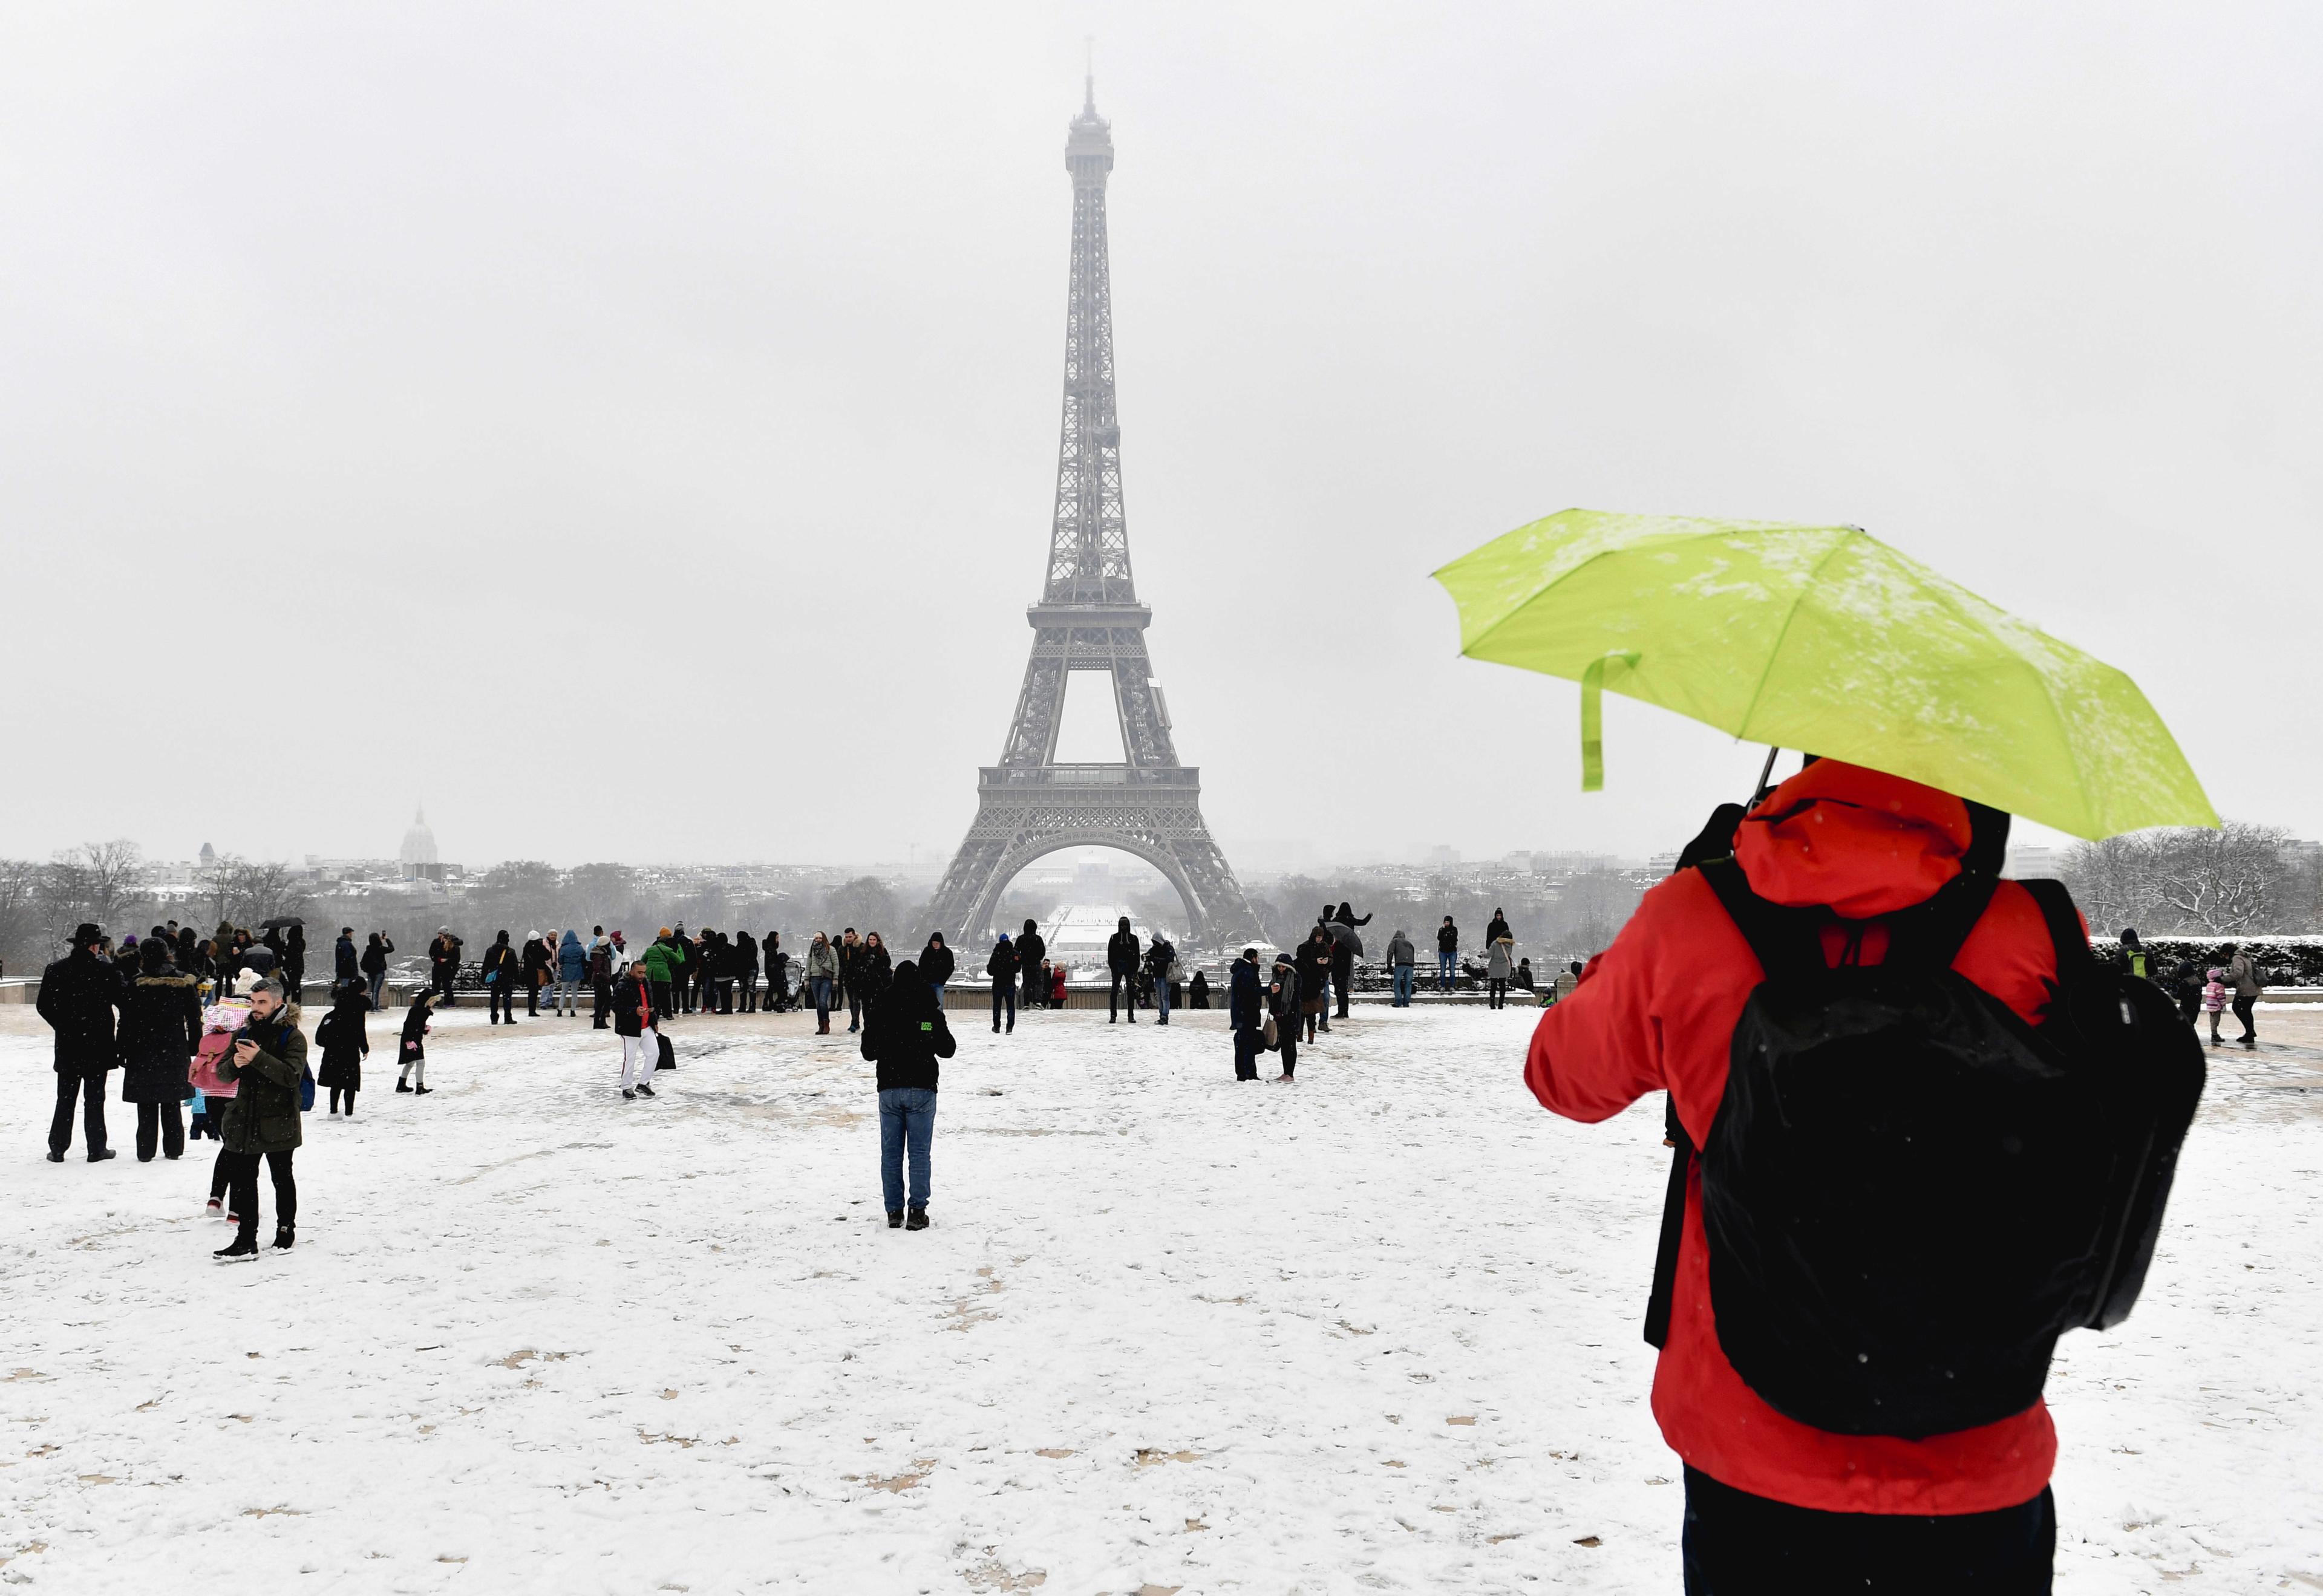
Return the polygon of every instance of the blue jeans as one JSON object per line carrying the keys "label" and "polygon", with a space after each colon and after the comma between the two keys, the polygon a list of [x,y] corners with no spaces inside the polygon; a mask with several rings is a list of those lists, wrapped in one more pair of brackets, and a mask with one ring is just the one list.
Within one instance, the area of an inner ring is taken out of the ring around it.
{"label": "blue jeans", "polygon": [[945,986],[941,983],[931,983],[932,991],[933,995],[936,1005],[940,1011],[944,1008]]}
{"label": "blue jeans", "polygon": [[937,1091],[928,1088],[893,1088],[879,1091],[882,1189],[886,1210],[891,1213],[905,1209],[904,1161],[908,1143],[911,1179],[909,1207],[924,1208],[929,1201],[931,1151],[936,1108]]}
{"label": "blue jeans", "polygon": [[1167,980],[1157,978],[1154,983],[1154,1004],[1159,1021],[1166,1023],[1171,1009],[1171,994]]}
{"label": "blue jeans", "polygon": [[1437,986],[1438,991],[1447,991],[1452,988],[1457,953],[1439,950]]}
{"label": "blue jeans", "polygon": [[1415,972],[1413,965],[1396,965],[1393,971],[1393,1006],[1409,1006],[1413,988]]}
{"label": "blue jeans", "polygon": [[831,1009],[832,992],[832,980],[826,977],[816,977],[809,982],[816,1009],[819,1023],[827,1023]]}
{"label": "blue jeans", "polygon": [[380,1002],[386,978],[384,971],[369,977],[367,984],[369,992],[370,1007],[374,1013],[380,1009]]}

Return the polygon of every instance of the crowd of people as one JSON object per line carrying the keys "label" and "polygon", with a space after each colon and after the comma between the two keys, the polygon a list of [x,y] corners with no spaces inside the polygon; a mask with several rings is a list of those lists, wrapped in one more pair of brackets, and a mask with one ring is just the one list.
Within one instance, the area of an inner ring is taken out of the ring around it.
{"label": "crowd of people", "polygon": [[[123,1069],[123,1101],[136,1105],[139,1160],[182,1158],[188,1140],[217,1140],[208,1208],[237,1226],[223,1259],[256,1254],[257,1164],[264,1158],[276,1196],[277,1249],[293,1245],[298,1205],[293,1157],[318,1091],[331,1117],[353,1120],[371,1047],[367,1018],[387,1005],[394,940],[341,926],[333,946],[328,1004],[309,1039],[301,1027],[308,947],[304,923],[288,917],[251,929],[223,922],[208,935],[172,921],[115,940],[93,923],[78,928],[69,952],[43,973],[39,1010],[56,1031],[57,1102],[49,1135],[51,1161],[66,1158],[77,1113],[90,1160],[111,1160],[103,1099],[110,1069]],[[622,1047],[619,1089],[624,1101],[654,1097],[653,1076],[675,1063],[665,1025],[669,1017],[813,1008],[820,1036],[842,1009],[867,1059],[879,1064],[883,1188],[894,1224],[924,1228],[938,1064],[953,1049],[946,997],[961,968],[941,932],[898,962],[877,931],[815,931],[796,968],[780,933],[663,926],[641,947],[602,926],[496,933],[472,965],[463,939],[445,925],[427,945],[427,985],[411,994],[399,1030],[395,1092],[427,1096],[426,1043],[436,1011],[482,989],[491,1026],[588,1014],[594,1028],[613,1031]],[[1234,963],[1230,985],[1237,1079],[1255,1078],[1258,1052],[1280,1054],[1279,1082],[1295,1081],[1298,1052],[1346,1017],[1367,915],[1326,903],[1308,938],[1261,971],[1255,949]],[[1142,939],[1124,915],[1105,948],[1108,1023],[1169,1024],[1173,1007],[1210,1008],[1208,974],[1187,968],[1165,932]],[[1065,1006],[1069,969],[1029,918],[1016,934],[1000,934],[983,960],[994,1034],[1013,1034],[1020,1013]],[[1510,986],[1530,986],[1529,963],[1515,961],[1506,918],[1496,913],[1486,938],[1486,968],[1460,967],[1501,1006]],[[1387,949],[1397,1005],[1411,1002],[1415,960],[1411,939],[1399,930]],[[204,1059],[205,1014],[220,1002],[236,1005],[241,1030],[213,1059]],[[1439,986],[1450,986],[1459,936],[1448,916],[1439,935]]]}

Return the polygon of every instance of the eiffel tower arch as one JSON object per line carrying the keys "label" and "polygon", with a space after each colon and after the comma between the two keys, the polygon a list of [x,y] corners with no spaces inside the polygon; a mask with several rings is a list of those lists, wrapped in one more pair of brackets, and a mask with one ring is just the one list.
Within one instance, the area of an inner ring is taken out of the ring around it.
{"label": "eiffel tower arch", "polygon": [[[1194,944],[1257,932],[1257,919],[1199,812],[1199,770],[1179,762],[1164,695],[1152,675],[1144,639],[1152,611],[1136,601],[1124,518],[1110,309],[1106,187],[1114,159],[1108,124],[1095,112],[1091,80],[1081,113],[1070,125],[1065,156],[1074,196],[1062,422],[1051,549],[1042,600],[1027,610],[1035,637],[1001,762],[979,770],[978,814],[929,907],[929,922],[968,948],[991,931],[1001,892],[1021,869],[1047,854],[1075,846],[1101,846],[1127,851],[1161,871],[1180,895]],[[1119,763],[1059,764],[1055,756],[1069,672],[1102,671],[1109,674],[1125,759]]]}

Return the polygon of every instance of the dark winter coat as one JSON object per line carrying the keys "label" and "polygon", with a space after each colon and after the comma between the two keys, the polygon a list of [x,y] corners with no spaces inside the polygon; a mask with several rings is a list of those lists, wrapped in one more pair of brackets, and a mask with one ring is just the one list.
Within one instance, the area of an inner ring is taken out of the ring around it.
{"label": "dark winter coat", "polygon": [[432,1010],[431,1005],[424,1002],[414,1001],[408,1012],[400,1032],[399,1064],[405,1067],[424,1059],[424,1041]]}
{"label": "dark winter coat", "polygon": [[221,1139],[225,1151],[240,1153],[286,1151],[301,1146],[300,1090],[308,1054],[307,1039],[299,1029],[300,1010],[293,1004],[280,1009],[267,1021],[249,1020],[238,1039],[254,1040],[260,1050],[248,1068],[237,1064],[235,1052],[230,1049],[218,1066],[219,1078],[238,1087],[225,1114]]}
{"label": "dark winter coat", "polygon": [[1229,1006],[1230,1024],[1235,1030],[1258,1030],[1263,1027],[1264,995],[1260,968],[1254,960],[1239,959],[1231,966]]}
{"label": "dark winter coat", "polygon": [[537,986],[543,984],[552,961],[551,953],[543,941],[537,937],[528,939],[521,951],[521,968],[525,985]]}
{"label": "dark winter coat", "polygon": [[1333,972],[1334,945],[1327,938],[1318,944],[1311,936],[1308,940],[1299,944],[1294,957],[1300,991],[1307,999],[1319,999]]}
{"label": "dark winter coat", "polygon": [[360,972],[358,953],[351,935],[343,934],[335,941],[334,947],[335,968],[335,979],[343,981],[358,978]]}
{"label": "dark winter coat", "polygon": [[1278,961],[1272,969],[1272,981],[1267,998],[1268,1007],[1277,1017],[1281,1026],[1286,1030],[1299,1023],[1300,1013],[1301,977],[1297,964]]}
{"label": "dark winter coat", "polygon": [[54,1070],[60,1075],[101,1075],[118,1062],[114,1013],[123,1001],[124,988],[121,974],[89,948],[77,948],[64,959],[48,965],[43,973],[36,1004],[37,1011],[55,1032]]}
{"label": "dark winter coat", "polygon": [[739,974],[754,977],[760,967],[760,953],[758,941],[748,931],[737,933],[734,944],[735,963]]}
{"label": "dark winter coat", "polygon": [[1458,950],[1459,940],[1456,926],[1447,923],[1439,928],[1437,934],[1439,953],[1455,953]]}
{"label": "dark winter coat", "polygon": [[431,943],[429,949],[431,966],[439,975],[447,970],[456,971],[464,944],[463,939],[445,933],[440,933]]}
{"label": "dark winter coat", "polygon": [[387,968],[387,956],[393,951],[393,945],[377,933],[373,933],[372,937],[360,955],[359,967],[362,974],[366,977],[383,976]]}
{"label": "dark winter coat", "polygon": [[643,965],[634,965],[615,986],[612,995],[612,1015],[617,1034],[625,1037],[641,1037],[651,1017],[651,986],[649,972]]}
{"label": "dark winter coat", "polygon": [[996,944],[987,962],[986,972],[996,983],[1005,984],[1013,981],[1016,977],[1020,968],[1017,949],[1005,935]]}
{"label": "dark winter coat", "polygon": [[316,1076],[321,1087],[353,1091],[361,1089],[360,1066],[369,1050],[365,1016],[369,1006],[361,990],[341,996],[318,1025],[315,1040],[322,1050],[322,1064]]}
{"label": "dark winter coat", "polygon": [[294,925],[288,930],[281,949],[282,964],[287,975],[293,985],[303,981],[306,963],[306,942],[302,927]]}
{"label": "dark winter coat", "polygon": [[1353,963],[1364,951],[1362,941],[1352,925],[1333,921],[1327,928],[1333,940],[1332,963],[1335,976],[1344,981],[1352,974]]}
{"label": "dark winter coat", "polygon": [[1407,935],[1400,930],[1392,936],[1387,949],[1388,963],[1394,967],[1412,967],[1416,961],[1416,949]]}
{"label": "dark winter coat", "polygon": [[1108,969],[1118,975],[1134,975],[1137,971],[1141,949],[1140,940],[1125,925],[1109,939],[1107,945]]}
{"label": "dark winter coat", "polygon": [[945,984],[951,978],[957,968],[955,957],[948,947],[932,943],[923,951],[919,962],[921,977],[932,986]]}
{"label": "dark winter coat", "polygon": [[482,972],[491,984],[504,992],[514,990],[519,979],[519,960],[516,950],[506,943],[496,941],[485,953],[481,962]]}
{"label": "dark winter coat", "polygon": [[1504,918],[1496,914],[1489,923],[1485,933],[1488,945],[1504,939],[1513,940],[1511,929]]}
{"label": "dark winter coat", "polygon": [[1015,944],[1020,972],[1037,973],[1042,961],[1049,955],[1045,940],[1037,931],[1029,931],[1017,940]]}
{"label": "dark winter coat", "polygon": [[1176,959],[1176,949],[1166,938],[1157,932],[1148,946],[1145,957],[1147,973],[1154,981],[1166,984],[1169,980]]}
{"label": "dark winter coat", "polygon": [[1209,986],[1206,973],[1197,968],[1188,985],[1189,1007],[1195,1009],[1207,1009],[1209,1005]]}
{"label": "dark winter coat", "polygon": [[885,945],[875,948],[867,943],[858,945],[849,977],[849,988],[867,1005],[878,1003],[886,995],[895,979],[894,968]]}
{"label": "dark winter coat", "polygon": [[938,1089],[940,1059],[954,1056],[958,1046],[934,995],[912,960],[905,960],[895,969],[895,992],[867,1018],[860,1045],[861,1057],[877,1064],[877,1089]]}
{"label": "dark winter coat", "polygon": [[183,1102],[194,1095],[188,1072],[191,1057],[200,1045],[201,1014],[197,979],[166,966],[161,972],[140,976],[127,986],[121,1006],[118,1045],[124,1069],[123,1102]]}

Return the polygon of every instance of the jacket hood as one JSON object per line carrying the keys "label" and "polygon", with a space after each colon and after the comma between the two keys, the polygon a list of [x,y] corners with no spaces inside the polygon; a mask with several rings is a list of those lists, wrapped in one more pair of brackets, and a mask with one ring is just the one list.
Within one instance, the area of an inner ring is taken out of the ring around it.
{"label": "jacket hood", "polygon": [[1775,903],[1793,906],[1826,906],[1843,919],[1862,919],[1889,913],[1923,902],[1959,874],[1973,837],[1969,807],[1956,795],[1903,778],[1824,757],[1781,784],[1745,817],[1737,830],[1733,853],[1755,892]]}
{"label": "jacket hood", "polygon": [[575,931],[568,929],[564,933],[560,942],[560,947],[581,947],[581,941]]}

